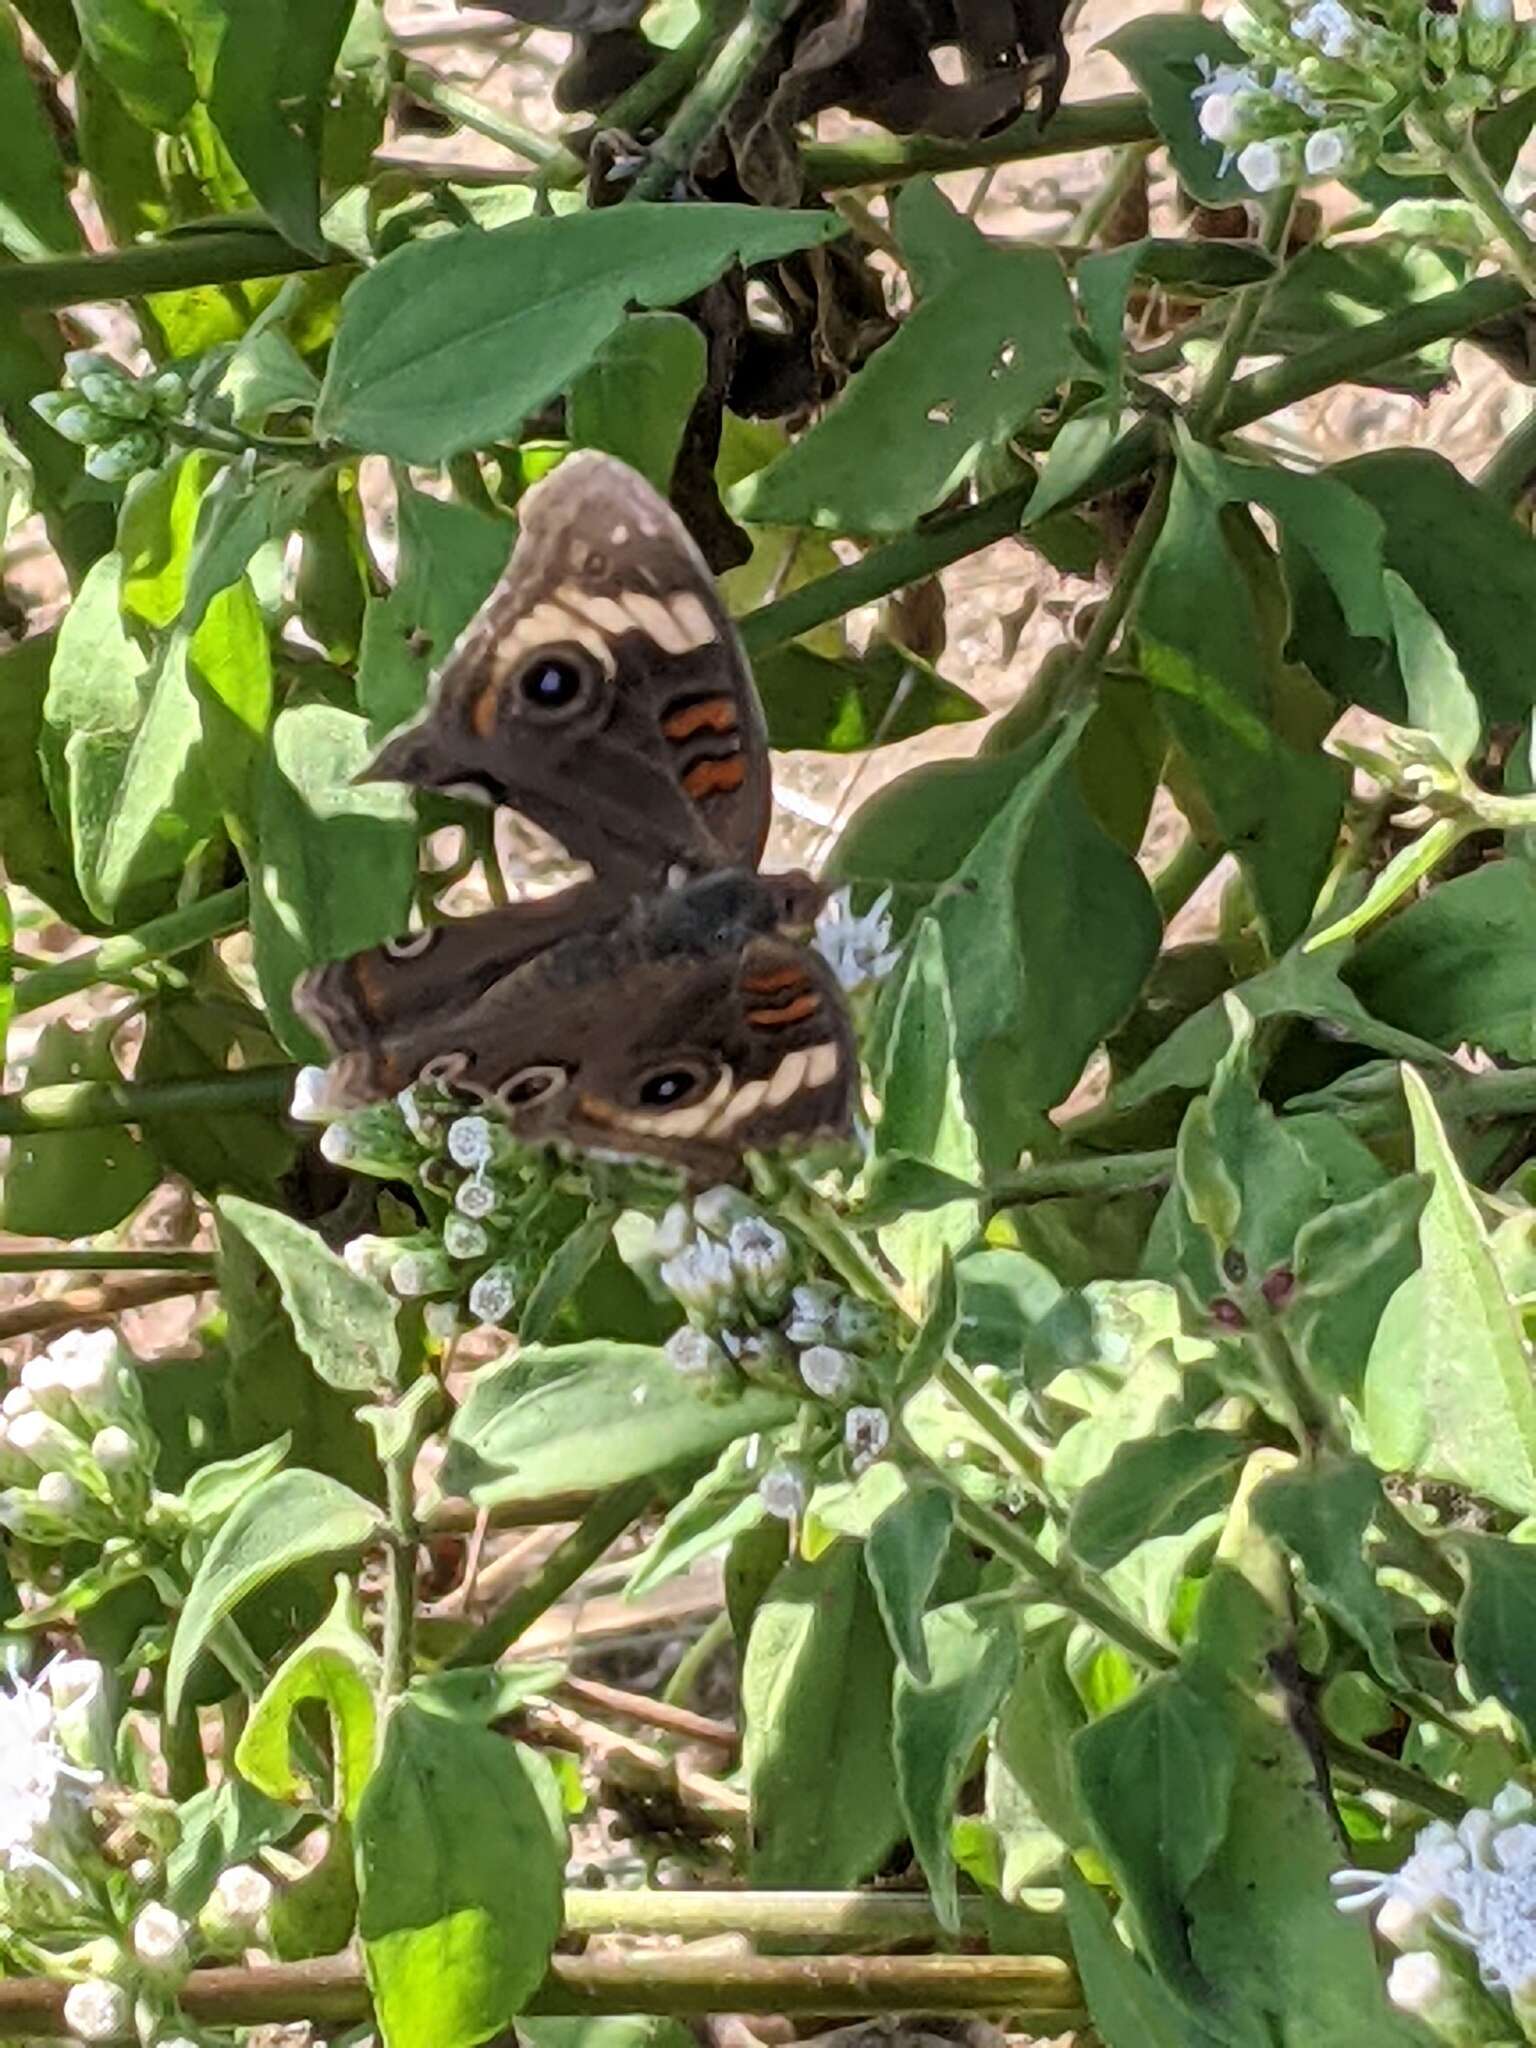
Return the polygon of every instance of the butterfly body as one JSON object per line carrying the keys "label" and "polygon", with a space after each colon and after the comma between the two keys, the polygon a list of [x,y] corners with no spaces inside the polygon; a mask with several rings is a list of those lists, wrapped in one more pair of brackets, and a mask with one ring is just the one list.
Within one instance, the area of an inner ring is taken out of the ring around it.
{"label": "butterfly body", "polygon": [[765,732],[749,669],[702,560],[670,507],[633,472],[604,456],[575,455],[530,494],[509,569],[446,660],[423,718],[388,741],[368,773],[513,806],[558,835],[595,877],[556,894],[448,922],[311,972],[295,992],[299,1009],[337,1052],[329,1093],[336,1108],[382,1099],[420,1080],[498,1109],[526,1142],[559,1140],[611,1156],[660,1158],[703,1180],[731,1178],[746,1151],[848,1129],[858,1064],[846,1004],[833,969],[805,942],[822,898],[810,876],[758,872],[772,803]]}

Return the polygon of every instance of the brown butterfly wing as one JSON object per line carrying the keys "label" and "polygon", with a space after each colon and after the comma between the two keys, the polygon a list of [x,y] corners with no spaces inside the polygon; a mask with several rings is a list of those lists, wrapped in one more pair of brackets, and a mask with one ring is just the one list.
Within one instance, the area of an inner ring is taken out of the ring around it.
{"label": "brown butterfly wing", "polygon": [[743,1152],[849,1127],[857,1065],[850,1021],[836,977],[817,953],[777,934],[780,895],[753,875],[736,871],[633,902],[621,914],[569,935],[513,965],[476,1002],[422,1022],[389,1042],[389,1079],[399,1086],[423,1071],[438,1084],[503,1111],[515,1132],[529,1143],[562,1140],[609,1155],[653,1157],[682,1167],[698,1179],[726,1179],[739,1170]]}
{"label": "brown butterfly wing", "polygon": [[423,717],[387,741],[368,773],[510,806],[550,831],[601,874],[651,888],[678,862],[696,872],[727,865],[757,866],[772,812],[765,726],[749,668],[706,565],[679,518],[642,477],[611,457],[579,451],[527,494],[521,508],[521,532],[506,573],[444,662]]}
{"label": "brown butterfly wing", "polygon": [[451,920],[313,969],[300,978],[294,993],[295,1008],[338,1057],[331,1071],[328,1099],[337,1110],[386,1099],[430,1074],[436,1055],[453,1042],[457,1020],[491,988],[561,942],[613,919],[617,900],[605,886],[587,882],[545,897],[493,909],[470,918]]}

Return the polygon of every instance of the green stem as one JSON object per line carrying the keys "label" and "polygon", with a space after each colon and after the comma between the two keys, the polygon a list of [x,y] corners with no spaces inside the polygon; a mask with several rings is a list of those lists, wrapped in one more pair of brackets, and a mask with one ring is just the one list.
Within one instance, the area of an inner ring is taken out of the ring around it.
{"label": "green stem", "polygon": [[1120,150],[1108,174],[1080,211],[1071,226],[1071,239],[1080,246],[1091,246],[1103,230],[1109,225],[1140,177],[1156,144],[1150,140],[1130,143]]}
{"label": "green stem", "polygon": [[808,182],[824,191],[897,182],[921,175],[945,173],[1121,145],[1155,144],[1160,140],[1144,98],[1134,93],[1061,106],[1043,130],[1031,114],[993,136],[978,140],[950,141],[924,137],[905,139],[883,136],[831,144],[809,143],[800,154]]}
{"label": "green stem", "polygon": [[1383,1491],[1376,1513],[1376,1518],[1396,1562],[1420,1579],[1454,1612],[1458,1609],[1465,1590],[1461,1576],[1441,1546]]}
{"label": "green stem", "polygon": [[1512,511],[1517,508],[1536,482],[1536,405],[1503,440],[1477,478],[1478,487],[1489,497]]}
{"label": "green stem", "polygon": [[1373,1751],[1359,1747],[1324,1729],[1320,1738],[1331,1767],[1348,1774],[1364,1786],[1404,1801],[1439,1819],[1456,1823],[1466,1816],[1468,1801],[1410,1768]]}
{"label": "green stem", "polygon": [[1038,1487],[1044,1482],[1039,1453],[1005,1408],[978,1385],[970,1371],[956,1360],[947,1359],[937,1368],[933,1378],[950,1400],[970,1418],[989,1441],[1002,1453],[1018,1474]]}
{"label": "green stem", "polygon": [[382,1685],[385,1697],[395,1697],[404,1692],[413,1673],[417,1546],[419,1533],[415,1510],[412,1464],[415,1447],[414,1441],[404,1456],[392,1456],[385,1461],[386,1505],[390,1526],[384,1594],[383,1665]]}
{"label": "green stem", "polygon": [[[693,29],[675,49],[665,52],[640,79],[603,110],[600,126],[633,135],[650,126],[655,119],[679,99],[696,77],[719,37],[716,0],[705,0]],[[549,181],[556,185],[566,182],[559,176]]]}
{"label": "green stem", "polygon": [[1165,524],[1171,497],[1173,468],[1169,462],[1160,464],[1152,493],[1142,511],[1108,593],[1060,688],[1066,702],[1094,687],[1131,610]]}
{"label": "green stem", "polygon": [[1153,879],[1152,889],[1159,913],[1165,926],[1181,911],[1223,858],[1225,849],[1219,844],[1204,841],[1191,830]]}
{"label": "green stem", "polygon": [[1325,1446],[1341,1448],[1338,1427],[1328,1406],[1311,1383],[1279,1319],[1273,1314],[1259,1287],[1250,1284],[1234,1291],[1248,1326],[1242,1335],[1250,1351],[1256,1356],[1267,1379],[1294,1420],[1299,1442],[1312,1452]]}
{"label": "green stem", "polygon": [[1364,378],[1396,358],[1442,340],[1465,336],[1480,325],[1525,308],[1529,295],[1522,285],[1507,277],[1489,276],[1401,309],[1234,382],[1213,425],[1213,435],[1225,436],[1251,425],[1273,413],[1341,383]]}
{"label": "green stem", "polygon": [[[608,1886],[600,1891],[570,1890],[565,1895],[564,1927],[572,1934],[664,1935],[693,1940],[723,1936],[770,1937],[776,1942],[888,1943],[944,1940],[946,1932],[925,1895],[848,1891],[622,1890]],[[986,1900],[971,1896],[958,1901],[960,1934],[985,1938],[991,1918]],[[1057,1916],[1039,1915],[1043,1930],[1060,1936],[1066,1930]]]}
{"label": "green stem", "polygon": [[1170,1184],[1177,1160],[1174,1147],[1041,1163],[1027,1166],[988,1184],[986,1197],[994,1207],[1074,1196],[1106,1196],[1146,1190],[1163,1190]]}
{"label": "green stem", "polygon": [[212,1253],[178,1250],[83,1250],[61,1247],[37,1251],[0,1253],[0,1275],[56,1271],[111,1272],[158,1272],[211,1274],[217,1265]]}
{"label": "green stem", "polygon": [[629,197],[640,200],[663,200],[687,173],[771,48],[783,26],[798,5],[800,0],[749,0],[745,11],[652,149]]}
{"label": "green stem", "polygon": [[1439,116],[1421,116],[1422,125],[1440,151],[1444,171],[1498,241],[1504,245],[1508,263],[1529,297],[1536,298],[1536,245],[1506,198],[1503,188],[1484,162],[1470,128],[1459,143]]}
{"label": "green stem", "polygon": [[1188,429],[1198,438],[1207,438],[1226,401],[1234,379],[1280,273],[1279,257],[1284,250],[1294,212],[1296,194],[1293,188],[1273,195],[1265,207],[1260,244],[1266,253],[1277,259],[1275,271],[1267,278],[1239,292],[1230,306],[1216,355],[1187,413]]}
{"label": "green stem", "polygon": [[650,1504],[655,1494],[654,1479],[645,1478],[614,1489],[597,1502],[578,1526],[500,1610],[486,1621],[447,1661],[453,1667],[492,1664],[598,1560]]}
{"label": "green stem", "polygon": [[[26,310],[52,310],[98,300],[138,298],[150,293],[275,277],[329,266],[292,245],[267,224],[254,224],[248,228],[176,235],[155,243],[82,257],[69,257],[9,265],[0,270],[0,322]],[[339,255],[332,261],[352,269],[351,260]]]}
{"label": "green stem", "polygon": [[722,1611],[713,1618],[683,1653],[661,1696],[665,1705],[686,1706],[703,1671],[712,1658],[733,1638],[733,1628],[729,1612]]}
{"label": "green stem", "polygon": [[244,1110],[283,1112],[291,1098],[296,1066],[271,1065],[244,1072],[161,1082],[88,1082],[52,1084],[0,1096],[0,1137],[146,1122],[174,1115],[222,1115]]}
{"label": "green stem", "polygon": [[550,173],[552,182],[566,186],[579,185],[585,172],[581,160],[557,140],[552,140],[505,117],[419,62],[409,61],[402,66],[402,83],[417,100],[483,137],[524,157],[528,162]]}
{"label": "green stem", "polygon": [[232,932],[244,923],[249,913],[249,890],[243,883],[145,924],[133,933],[107,939],[87,955],[28,971],[15,991],[14,1008],[17,1015],[29,1012],[98,983],[115,981],[152,962],[166,959]]}
{"label": "green stem", "polygon": [[315,440],[307,438],[286,439],[233,430],[194,420],[169,422],[166,428],[167,435],[180,445],[237,459],[252,451],[264,458],[295,463],[311,467],[321,467],[337,459],[334,452]]}

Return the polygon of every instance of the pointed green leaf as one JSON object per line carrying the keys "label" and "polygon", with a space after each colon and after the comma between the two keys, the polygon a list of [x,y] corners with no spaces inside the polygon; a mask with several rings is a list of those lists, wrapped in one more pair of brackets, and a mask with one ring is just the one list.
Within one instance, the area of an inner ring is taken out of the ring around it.
{"label": "pointed green leaf", "polygon": [[350,1392],[379,1392],[397,1384],[401,1355],[395,1323],[397,1304],[378,1282],[351,1270],[311,1228],[282,1212],[230,1194],[217,1204],[222,1223],[240,1234],[274,1275],[298,1342],[326,1384]]}

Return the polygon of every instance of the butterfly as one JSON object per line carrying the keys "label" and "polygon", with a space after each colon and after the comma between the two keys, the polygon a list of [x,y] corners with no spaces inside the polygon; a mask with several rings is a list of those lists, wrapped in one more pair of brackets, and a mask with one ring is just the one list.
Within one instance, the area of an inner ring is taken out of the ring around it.
{"label": "butterfly", "polygon": [[515,809],[555,835],[594,875],[553,895],[434,925],[307,973],[295,991],[296,1007],[334,1051],[326,1099],[336,1109],[384,1099],[417,1082],[497,1108],[525,1142],[562,1141],[604,1156],[657,1158],[707,1182],[739,1174],[743,1153],[849,1129],[858,1069],[852,1027],[838,977],[807,941],[823,895],[809,875],[759,872],[772,809],[766,726],[744,653],[703,560],[678,515],[642,477],[614,458],[583,451],[567,458],[520,502],[520,533],[505,573],[443,662],[421,718],[388,739],[364,774]]}

